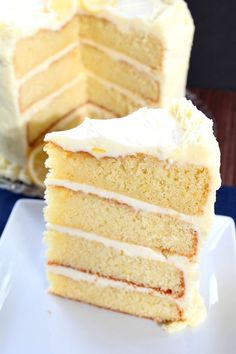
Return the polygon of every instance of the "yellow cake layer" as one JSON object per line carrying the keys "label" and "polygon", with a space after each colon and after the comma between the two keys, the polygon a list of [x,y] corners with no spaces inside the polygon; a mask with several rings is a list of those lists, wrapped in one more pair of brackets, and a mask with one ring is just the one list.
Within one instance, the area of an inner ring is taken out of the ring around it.
{"label": "yellow cake layer", "polygon": [[93,16],[87,15],[80,15],[79,18],[80,24],[79,28],[80,38],[89,39],[125,54],[159,71],[161,70],[163,58],[163,47],[160,40],[149,33],[143,33],[134,29],[127,31],[122,31],[114,24],[108,20]]}
{"label": "yellow cake layer", "polygon": [[25,82],[20,88],[19,92],[20,96],[19,100],[20,102],[20,108],[23,113],[26,109],[30,106],[37,101],[44,98],[78,76],[79,73],[83,71],[81,62],[79,54],[79,49],[78,47],[73,50],[67,54],[60,59],[52,63],[50,67],[34,76],[30,79]]}
{"label": "yellow cake layer", "polygon": [[52,230],[47,230],[45,239],[48,247],[47,256],[48,263],[66,266],[83,271],[119,280],[124,280],[133,284],[158,290],[162,293],[166,293],[176,297],[181,297],[184,293],[184,279],[183,272],[172,264],[166,262],[153,260],[145,258],[128,256],[121,250],[106,246],[100,242],[85,239],[81,237],[76,237],[63,233]]}
{"label": "yellow cake layer", "polygon": [[29,122],[27,126],[28,128],[28,141],[31,145],[37,138],[43,134],[54,124],[64,116],[75,109],[79,106],[85,104],[86,100],[85,79],[81,78],[79,81],[72,86],[68,88],[56,97],[44,107],[31,117]]}
{"label": "yellow cake layer", "polygon": [[149,318],[161,323],[173,321],[178,321],[182,319],[182,312],[178,305],[167,298],[162,298],[146,293],[141,293],[133,291],[127,291],[109,286],[105,287],[98,286],[94,283],[90,283],[86,281],[76,281],[64,276],[54,274],[49,272],[48,277],[50,284],[49,291],[54,294],[94,305],[101,307],[142,317]]}
{"label": "yellow cake layer", "polygon": [[14,57],[13,59],[16,78],[19,78],[49,58],[53,55],[59,52],[72,43],[76,42],[78,39],[78,29],[79,25],[77,17],[73,17],[65,26],[61,28],[57,31],[47,30],[45,29],[41,30],[34,35],[30,37],[25,38],[17,42],[14,53]]}
{"label": "yellow cake layer", "polygon": [[[191,225],[171,216],[154,213],[149,213],[142,211],[138,211],[127,205],[118,203],[114,200],[104,199],[92,194],[87,194],[80,192],[76,192],[62,187],[48,186],[46,193],[46,198],[47,206],[45,210],[45,218],[49,223],[76,228],[86,232],[92,232],[107,238],[148,247],[170,253],[176,253],[190,257],[196,254],[197,242],[197,233],[192,229]],[[64,163],[61,167],[65,167]]]}
{"label": "yellow cake layer", "polygon": [[106,80],[114,83],[121,86],[142,97],[149,103],[155,102],[157,104],[159,100],[159,84],[152,76],[148,75],[143,72],[138,70],[133,66],[125,61],[117,60],[108,55],[102,51],[90,45],[84,44],[81,47],[82,52],[82,57],[83,63],[88,70],[92,72]]}
{"label": "yellow cake layer", "polygon": [[95,78],[90,76],[87,79],[87,91],[89,102],[93,103],[114,113],[116,117],[124,116],[140,108],[143,105],[132,99],[113,87],[110,87],[103,84]]}
{"label": "yellow cake layer", "polygon": [[207,168],[190,164],[169,163],[158,159],[152,156],[142,154],[123,156],[116,158],[107,157],[98,159],[87,153],[79,152],[74,153],[66,151],[53,143],[49,143],[46,148],[49,155],[47,164],[51,171],[50,177],[54,178],[65,179],[76,182],[89,185],[122,194],[165,208],[173,209],[178,212],[190,215],[202,215],[207,199],[209,190],[210,178]]}

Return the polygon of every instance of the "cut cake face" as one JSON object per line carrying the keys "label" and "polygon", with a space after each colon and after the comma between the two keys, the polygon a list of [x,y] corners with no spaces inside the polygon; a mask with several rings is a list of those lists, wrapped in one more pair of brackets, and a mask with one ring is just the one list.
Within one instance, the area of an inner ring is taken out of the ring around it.
{"label": "cut cake face", "polygon": [[45,236],[47,245],[48,276],[52,293],[98,306],[153,319],[158,322],[168,324],[170,329],[199,323],[204,317],[204,307],[199,293],[198,256],[212,223],[216,191],[220,185],[220,151],[212,129],[212,122],[186,99],[176,100],[168,109],[144,108],[122,119],[98,120],[86,119],[80,126],[68,131],[51,133],[46,136],[47,165],[49,172],[47,179],[45,218],[48,224]]}

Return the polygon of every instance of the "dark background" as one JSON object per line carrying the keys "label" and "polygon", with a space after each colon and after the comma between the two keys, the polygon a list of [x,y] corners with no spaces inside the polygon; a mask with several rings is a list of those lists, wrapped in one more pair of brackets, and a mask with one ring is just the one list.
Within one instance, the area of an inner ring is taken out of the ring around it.
{"label": "dark background", "polygon": [[195,30],[194,42],[190,64],[190,69],[189,73],[188,86],[192,87],[231,90],[236,90],[236,0],[186,0],[193,17],[196,29]]}

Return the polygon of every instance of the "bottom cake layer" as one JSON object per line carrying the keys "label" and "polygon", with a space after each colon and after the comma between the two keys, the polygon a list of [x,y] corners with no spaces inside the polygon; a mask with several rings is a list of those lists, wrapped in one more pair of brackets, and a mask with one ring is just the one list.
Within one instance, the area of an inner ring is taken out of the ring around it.
{"label": "bottom cake layer", "polygon": [[64,267],[56,266],[48,266],[48,277],[50,284],[49,291],[54,294],[94,305],[100,307],[137,316],[155,320],[156,322],[165,323],[180,321],[183,319],[183,313],[181,307],[178,303],[173,301],[166,296],[164,297],[149,289],[143,288],[139,289],[127,283],[118,281],[111,280],[78,271]]}

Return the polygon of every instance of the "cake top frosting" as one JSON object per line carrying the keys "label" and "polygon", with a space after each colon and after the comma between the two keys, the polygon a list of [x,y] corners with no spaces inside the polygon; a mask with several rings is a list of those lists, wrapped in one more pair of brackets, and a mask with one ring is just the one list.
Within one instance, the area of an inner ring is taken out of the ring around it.
{"label": "cake top frosting", "polygon": [[105,8],[109,8],[110,11],[115,11],[129,18],[137,18],[150,19],[148,20],[155,19],[165,8],[180,0],[78,0],[79,7],[88,11],[95,12],[103,11]]}
{"label": "cake top frosting", "polygon": [[49,29],[56,30],[61,27],[62,24],[69,20],[78,10],[78,4],[77,0],[64,1],[60,0],[55,1],[53,0],[8,0],[3,4],[1,5],[0,18],[0,33],[5,34],[13,34],[19,37],[33,34],[39,30],[44,28]]}
{"label": "cake top frosting", "polygon": [[46,135],[45,141],[50,141],[68,151],[75,152],[83,151],[91,154],[97,158],[101,158],[106,156],[115,157],[140,153],[149,154],[164,160],[184,162],[206,166],[214,177],[216,185],[219,186],[220,182],[219,168],[220,166],[220,152],[218,144],[213,133],[213,122],[209,119],[201,112],[189,101],[183,98],[173,102],[171,106],[167,109],[162,108],[158,109],[148,108],[143,108],[123,118],[100,120],[87,119],[79,126],[69,131],[51,133]]}
{"label": "cake top frosting", "polygon": [[[178,7],[186,7],[184,0],[66,0],[12,0],[8,0],[5,4],[1,6],[0,19],[0,33],[9,30],[17,32],[22,36],[32,34],[42,28],[57,29],[78,11],[84,11],[94,13],[99,16],[108,18],[124,28],[128,25],[140,26],[149,24],[151,28],[158,22],[160,17],[165,13],[165,10],[172,9],[173,12],[178,11]],[[191,18],[190,14],[185,14],[185,22]],[[169,20],[164,18],[164,20]]]}
{"label": "cake top frosting", "polygon": [[182,26],[189,27],[189,30],[193,31],[194,29],[193,21],[190,13],[184,0],[79,0],[79,7],[80,11],[92,12],[101,17],[113,22],[122,30],[126,31],[128,28],[133,27],[139,30],[152,32],[155,35],[162,36],[162,30],[168,33],[168,29],[172,27],[174,21],[178,18]]}

